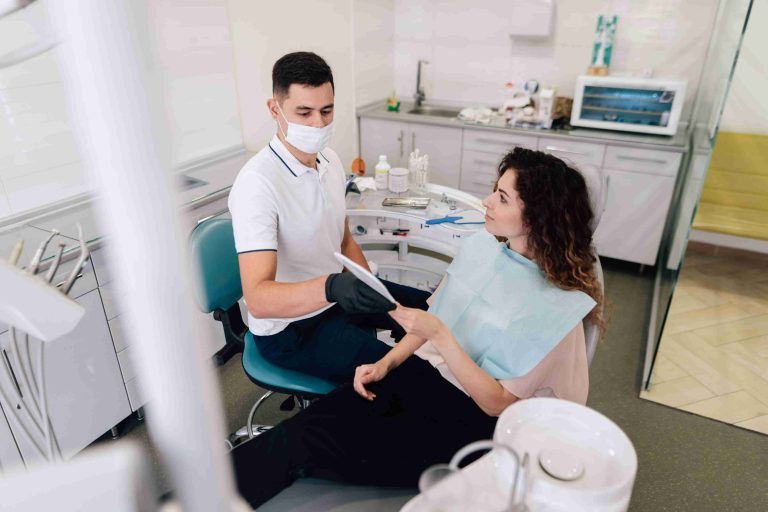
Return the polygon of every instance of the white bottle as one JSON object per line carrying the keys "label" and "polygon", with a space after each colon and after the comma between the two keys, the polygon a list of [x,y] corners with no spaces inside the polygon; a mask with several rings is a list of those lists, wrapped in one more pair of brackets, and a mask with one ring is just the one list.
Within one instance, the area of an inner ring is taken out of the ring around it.
{"label": "white bottle", "polygon": [[391,168],[387,161],[386,155],[379,155],[379,161],[375,167],[375,182],[377,190],[385,190],[388,188],[388,184],[389,172]]}

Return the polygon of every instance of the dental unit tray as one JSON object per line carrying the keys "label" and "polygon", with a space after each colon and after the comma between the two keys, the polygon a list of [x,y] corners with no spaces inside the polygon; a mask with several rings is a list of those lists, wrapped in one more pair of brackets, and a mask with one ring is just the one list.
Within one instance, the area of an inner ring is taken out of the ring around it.
{"label": "dental unit tray", "polygon": [[426,209],[430,202],[430,198],[426,197],[387,197],[382,202],[382,206],[389,207],[404,207],[414,209]]}
{"label": "dental unit tray", "polygon": [[394,298],[380,280],[370,272],[347,257],[337,252],[334,253],[337,260],[345,266],[350,272],[367,285],[393,303],[397,303]]}

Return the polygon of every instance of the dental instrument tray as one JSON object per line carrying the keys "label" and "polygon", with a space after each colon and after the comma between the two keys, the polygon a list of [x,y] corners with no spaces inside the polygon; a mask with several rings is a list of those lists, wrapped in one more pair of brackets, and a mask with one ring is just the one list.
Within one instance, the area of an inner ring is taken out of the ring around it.
{"label": "dental instrument tray", "polygon": [[389,207],[401,207],[415,209],[426,209],[431,199],[427,197],[387,197],[382,202],[382,206]]}

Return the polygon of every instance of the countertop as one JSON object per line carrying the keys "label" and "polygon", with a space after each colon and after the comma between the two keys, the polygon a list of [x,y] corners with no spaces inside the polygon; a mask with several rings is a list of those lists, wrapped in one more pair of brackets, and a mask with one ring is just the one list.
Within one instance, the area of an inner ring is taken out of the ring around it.
{"label": "countertop", "polygon": [[[450,118],[421,114],[412,114],[406,113],[415,106],[411,103],[402,103],[399,112],[393,112],[386,110],[386,101],[378,101],[357,109],[357,116],[363,118],[371,118],[402,122],[428,124],[459,128],[477,129],[508,133],[516,133],[522,135],[551,137],[574,138],[582,139],[586,142],[613,143],[630,146],[681,152],[687,151],[690,139],[686,125],[682,123],[677,133],[673,136],[650,135],[625,132],[579,128],[550,130],[546,129],[512,128],[502,126],[488,125],[461,121],[456,118]],[[433,103],[427,103],[428,106],[453,108],[459,110],[461,106]]]}
{"label": "countertop", "polygon": [[[20,260],[20,264],[26,264],[31,258],[40,242],[49,236],[53,229],[58,230],[62,236],[72,241],[64,256],[64,260],[75,256],[79,250],[76,242],[78,238],[77,223],[81,224],[85,238],[90,248],[95,249],[100,245],[105,237],[101,225],[97,222],[94,210],[94,197],[90,194],[84,194],[72,198],[0,220],[0,257],[7,258],[18,239],[25,239],[25,245]],[[174,174],[202,180],[203,184],[182,190],[177,197],[181,211],[190,211],[226,196],[237,174],[247,160],[255,154],[239,147],[187,165],[176,170]],[[49,246],[47,260],[53,257],[53,249]]]}

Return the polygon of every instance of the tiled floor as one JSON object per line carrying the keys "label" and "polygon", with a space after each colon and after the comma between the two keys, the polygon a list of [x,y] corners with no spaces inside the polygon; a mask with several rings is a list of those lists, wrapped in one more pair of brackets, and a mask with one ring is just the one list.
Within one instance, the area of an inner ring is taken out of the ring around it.
{"label": "tiled floor", "polygon": [[690,244],[688,249],[664,330],[649,390],[640,393],[643,398],[748,429],[768,434],[768,255],[739,251],[700,244]]}

